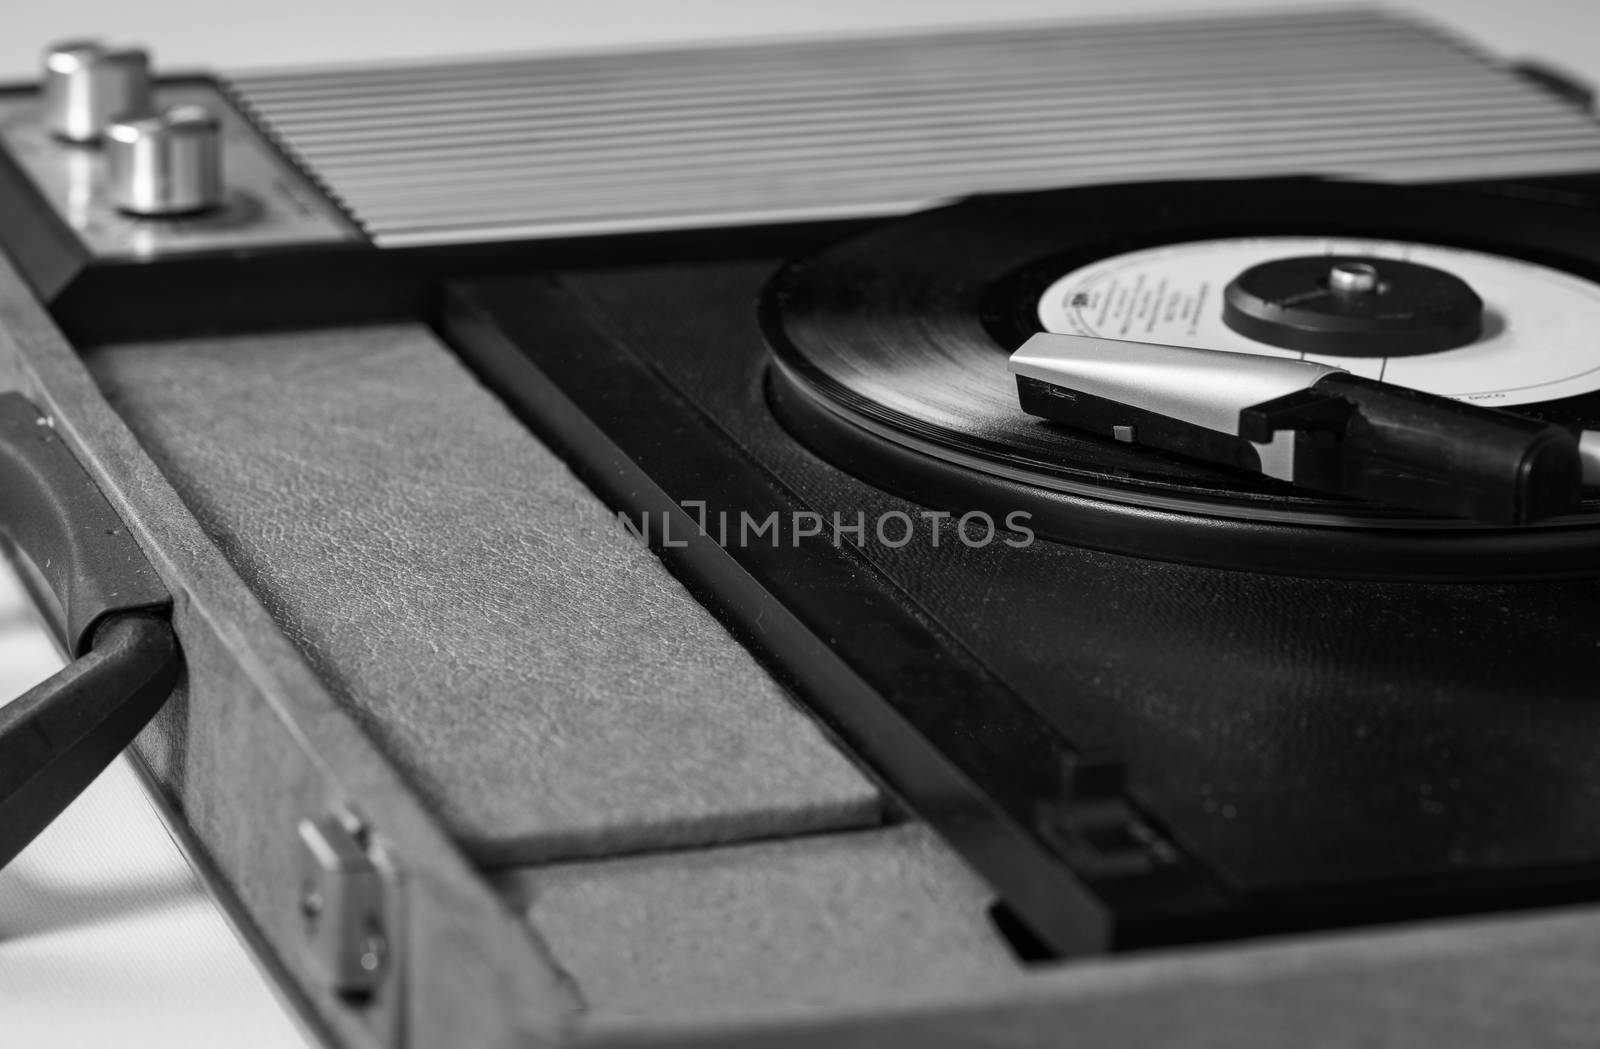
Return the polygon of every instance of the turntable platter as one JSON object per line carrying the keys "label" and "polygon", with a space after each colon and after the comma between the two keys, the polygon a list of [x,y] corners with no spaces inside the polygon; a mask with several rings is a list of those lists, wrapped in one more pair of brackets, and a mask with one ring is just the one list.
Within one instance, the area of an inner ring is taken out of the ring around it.
{"label": "turntable platter", "polygon": [[[776,361],[775,401],[787,424],[820,451],[880,485],[934,506],[1007,505],[1028,508],[1041,532],[1065,541],[1174,560],[1310,574],[1451,578],[1567,574],[1593,564],[1600,547],[1600,499],[1586,498],[1576,512],[1534,528],[1504,529],[1317,495],[1265,478],[1044,423],[1021,410],[1005,357],[1039,330],[1325,360],[1360,375],[1499,407],[1582,430],[1600,426],[1600,362],[1585,334],[1600,329],[1600,218],[1585,210],[1465,190],[1285,179],[1139,184],[978,198],[886,226],[790,263],[777,274],[763,295],[762,324]],[[1348,255],[1413,262],[1466,282],[1482,299],[1482,332],[1464,346],[1423,354],[1337,357],[1299,354],[1241,335],[1223,321],[1222,292],[1238,274],[1271,260],[1312,255]]]}

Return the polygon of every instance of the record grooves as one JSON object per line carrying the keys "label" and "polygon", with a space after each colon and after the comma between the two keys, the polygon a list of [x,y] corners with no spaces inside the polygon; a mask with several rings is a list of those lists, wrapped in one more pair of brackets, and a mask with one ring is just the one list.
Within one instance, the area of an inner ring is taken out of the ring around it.
{"label": "record grooves", "polygon": [[[1323,497],[1271,480],[1132,445],[1117,445],[1023,415],[1004,367],[1006,356],[1041,327],[1041,297],[1066,274],[1140,249],[1242,238],[1385,238],[1558,271],[1574,283],[1600,280],[1600,222],[1592,212],[1458,190],[1283,179],[1108,186],[975,199],[885,226],[790,263],[775,276],[761,299],[760,323],[777,362],[772,378],[774,404],[790,428],[824,454],[882,486],[932,505],[1006,504],[1031,510],[1040,533],[1080,545],[1194,563],[1311,575],[1389,578],[1534,578],[1600,571],[1600,503],[1591,491],[1578,512],[1533,528],[1497,528]],[[1580,429],[1600,426],[1600,392],[1514,407],[1517,412]],[[1531,320],[1492,314],[1495,330],[1536,328]],[[1221,291],[1235,274],[1223,270],[1205,307],[1222,310]],[[1446,355],[1413,357],[1431,368]]]}

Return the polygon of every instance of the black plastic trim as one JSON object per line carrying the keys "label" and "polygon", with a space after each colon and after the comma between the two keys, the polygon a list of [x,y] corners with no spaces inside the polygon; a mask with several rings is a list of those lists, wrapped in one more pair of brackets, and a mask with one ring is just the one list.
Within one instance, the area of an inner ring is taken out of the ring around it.
{"label": "black plastic trim", "polygon": [[63,670],[0,709],[0,867],[9,862],[120,754],[158,711],[175,687],[181,668],[178,645],[166,613],[172,598],[119,517],[46,418],[22,394],[0,393],[0,535],[18,558],[62,649],[75,657]]}

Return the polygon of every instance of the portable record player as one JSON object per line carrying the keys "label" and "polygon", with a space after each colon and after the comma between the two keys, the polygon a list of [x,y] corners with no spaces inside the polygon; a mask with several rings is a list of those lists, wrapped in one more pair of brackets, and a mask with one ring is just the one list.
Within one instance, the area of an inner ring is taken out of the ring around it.
{"label": "portable record player", "polygon": [[[1067,1027],[1097,1041],[1501,1044],[1511,1034],[1584,1045],[1595,1027],[1600,712],[1589,701],[1600,504],[1579,473],[1585,432],[1599,429],[1599,133],[1573,88],[1508,70],[1436,31],[1377,14],[1326,12],[643,54],[161,79],[144,100],[139,52],[83,43],[54,49],[45,83],[0,92],[0,235],[10,259],[0,292],[9,466],[72,511],[6,525],[81,669],[107,677],[116,622],[172,622],[185,676],[135,746],[276,970],[332,1039],[348,1045],[527,1044],[567,1041],[1037,1041]],[[1517,455],[1561,445],[1552,466],[1469,467],[1501,460],[1431,424],[1352,437],[1391,392],[1526,437]],[[61,755],[48,795],[143,723],[116,713],[16,753]],[[1244,398],[1263,359],[1315,377]],[[1216,375],[1227,418],[1203,415]]]}

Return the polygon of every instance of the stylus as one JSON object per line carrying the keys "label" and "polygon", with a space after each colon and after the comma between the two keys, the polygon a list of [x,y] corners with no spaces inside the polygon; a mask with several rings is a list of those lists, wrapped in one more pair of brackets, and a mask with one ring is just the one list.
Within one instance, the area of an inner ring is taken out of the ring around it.
{"label": "stylus", "polygon": [[1357,376],[1332,366],[1292,358],[1042,333],[1032,336],[1010,359],[1023,410],[1041,418],[1111,437],[1263,474],[1317,491],[1440,515],[1508,525],[1531,524],[1576,508],[1585,458],[1600,476],[1600,435],[1584,434],[1587,455],[1580,457],[1580,436],[1559,425]]}

